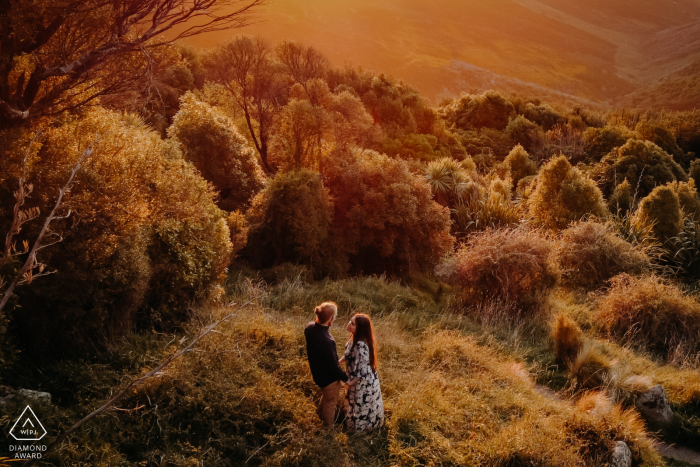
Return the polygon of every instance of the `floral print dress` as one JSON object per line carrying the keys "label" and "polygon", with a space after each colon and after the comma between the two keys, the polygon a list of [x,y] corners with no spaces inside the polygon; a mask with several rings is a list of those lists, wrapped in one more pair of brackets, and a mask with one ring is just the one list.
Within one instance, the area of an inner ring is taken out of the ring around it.
{"label": "floral print dress", "polygon": [[384,426],[384,412],[382,396],[378,376],[370,367],[369,352],[369,346],[363,341],[359,341],[353,349],[353,342],[349,341],[344,353],[349,381],[356,377],[361,379],[358,383],[348,389],[345,399],[346,419],[346,427],[349,432],[357,432],[370,430]]}

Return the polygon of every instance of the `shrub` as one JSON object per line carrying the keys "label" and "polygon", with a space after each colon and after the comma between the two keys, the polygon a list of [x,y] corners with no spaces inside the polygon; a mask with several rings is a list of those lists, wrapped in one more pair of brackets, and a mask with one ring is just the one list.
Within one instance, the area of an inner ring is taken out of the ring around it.
{"label": "shrub", "polygon": [[526,119],[539,125],[544,131],[548,131],[557,125],[566,123],[566,118],[558,113],[557,111],[547,104],[535,104],[531,102],[526,104],[522,114]]}
{"label": "shrub", "polygon": [[514,228],[520,223],[522,216],[520,209],[511,201],[510,183],[496,178],[491,184],[488,190],[477,185],[469,192],[473,195],[463,197],[452,210],[453,220],[453,230],[458,237],[465,237],[475,232],[482,231],[489,228]]}
{"label": "shrub", "polygon": [[320,174],[307,170],[299,170],[279,174],[268,183],[267,187],[255,197],[248,213],[248,221],[250,225],[248,244],[243,254],[259,268],[268,268],[276,264],[291,262],[309,266],[316,275],[341,272],[332,268],[329,262],[331,256],[338,253],[331,245],[330,231],[333,212],[333,206],[324,189]]}
{"label": "shrub", "polygon": [[695,182],[692,178],[687,182],[673,182],[668,185],[676,194],[678,196],[679,202],[685,216],[689,216],[696,221],[700,221],[700,199],[698,196],[697,190],[695,186]]}
{"label": "shrub", "polygon": [[425,177],[437,202],[444,206],[453,205],[464,197],[471,189],[472,182],[470,174],[475,175],[475,166],[470,158],[465,160],[471,163],[468,170],[464,168],[464,163],[451,158],[441,158],[427,164],[425,171]]}
{"label": "shrub", "polygon": [[521,228],[496,230],[490,229],[472,236],[467,244],[462,245],[455,255],[449,258],[436,268],[436,273],[440,278],[462,287],[464,297],[467,302],[482,302],[488,299],[501,299],[517,303],[527,312],[536,312],[535,308],[541,301],[545,292],[557,282],[558,271],[552,257],[553,245],[540,232]]}
{"label": "shrub", "polygon": [[443,107],[440,111],[441,116],[450,124],[455,126],[460,129],[484,128],[490,128],[498,130],[504,130],[509,123],[509,119],[516,116],[514,106],[504,96],[497,92],[493,91],[488,91],[479,95],[464,94],[458,99]]}
{"label": "shrub", "polygon": [[689,176],[694,180],[696,187],[700,182],[700,159],[694,159],[690,165],[689,172]]}
{"label": "shrub", "polygon": [[633,136],[632,132],[624,126],[606,126],[602,128],[597,128],[591,127],[586,129],[583,135],[585,143],[585,149],[589,160],[599,161],[615,148],[622,146]]}
{"label": "shrub", "polygon": [[674,286],[655,276],[636,278],[622,274],[612,280],[612,287],[594,314],[594,320],[604,333],[640,347],[669,359],[676,359],[678,355],[689,357],[700,353],[700,304],[696,298],[689,296]]}
{"label": "shrub", "polygon": [[590,214],[603,218],[609,214],[600,191],[592,180],[588,179],[578,168],[573,168],[564,156],[559,156],[546,164],[541,170],[538,176],[537,184],[529,198],[527,204],[530,216],[535,223],[551,229],[563,229],[570,223]]}
{"label": "shrub", "polygon": [[608,207],[611,213],[623,215],[634,210],[635,198],[635,194],[630,183],[625,179],[622,183],[617,186],[608,201]]}
{"label": "shrub", "polygon": [[644,253],[610,231],[610,227],[597,222],[587,221],[574,224],[563,232],[561,240],[557,242],[556,255],[563,277],[569,284],[586,288],[594,288],[603,285],[611,278],[623,272],[632,275],[639,275],[649,270],[651,266],[651,261]]}
{"label": "shrub", "polygon": [[538,125],[530,121],[521,115],[516,116],[518,117],[511,118],[503,134],[507,137],[511,144],[515,144],[523,146],[527,150],[532,150],[538,147],[543,143],[544,137],[544,133]]}
{"label": "shrub", "polygon": [[639,135],[641,139],[652,142],[658,146],[664,151],[672,156],[676,163],[687,168],[690,161],[687,160],[687,156],[681,148],[677,144],[675,135],[668,129],[662,126],[654,124],[648,121],[642,121],[637,124],[635,130]]}
{"label": "shrub", "polygon": [[599,186],[605,195],[609,195],[615,187],[619,185],[626,178],[641,198],[647,195],[657,186],[676,181],[687,181],[687,176],[680,165],[674,161],[672,157],[657,146],[651,142],[634,139],[630,139],[623,145],[614,149],[607,155],[592,170],[593,177],[598,181]]}
{"label": "shrub", "polygon": [[345,154],[329,162],[325,180],[334,201],[333,231],[355,271],[367,273],[387,273],[397,275],[432,269],[442,256],[451,249],[454,240],[449,231],[450,227],[449,210],[433,201],[430,187],[424,178],[410,172],[407,163],[370,151]]}
{"label": "shrub", "polygon": [[521,145],[517,145],[510,152],[503,162],[503,166],[507,171],[512,181],[513,187],[517,187],[520,180],[537,174],[538,170],[537,164],[529,158],[527,151]]}
{"label": "shrub", "polygon": [[[96,109],[79,118],[46,129],[46,141],[37,155],[31,176],[37,188],[33,196],[43,211],[53,204],[58,187],[63,185],[74,162],[89,144],[94,143],[94,153],[84,161],[75,185],[65,199],[65,207],[74,211],[75,227],[70,218],[52,225],[56,232],[63,232],[65,239],[59,246],[43,250],[43,261],[58,272],[32,284],[28,292],[18,291],[22,311],[12,325],[24,347],[37,354],[50,350],[59,354],[87,345],[100,345],[135,328],[137,311],[156,310],[164,323],[179,320],[185,313],[187,301],[215,298],[231,255],[230,237],[223,212],[213,203],[214,193],[191,165],[183,159],[176,145],[150,130],[137,117]],[[35,225],[28,232],[30,238],[40,226]]]}
{"label": "shrub", "polygon": [[169,137],[180,143],[185,158],[194,164],[204,178],[213,184],[220,194],[218,205],[223,209],[230,211],[246,207],[251,198],[263,187],[264,175],[257,162],[255,154],[246,141],[235,128],[233,121],[205,103],[198,101],[192,93],[186,93],[181,100],[181,107],[168,131]]}
{"label": "shrub", "polygon": [[637,211],[634,216],[636,222],[651,227],[656,237],[662,244],[671,238],[677,236],[681,230],[682,226],[682,213],[680,203],[676,193],[669,185],[656,187],[647,197],[643,198]]}

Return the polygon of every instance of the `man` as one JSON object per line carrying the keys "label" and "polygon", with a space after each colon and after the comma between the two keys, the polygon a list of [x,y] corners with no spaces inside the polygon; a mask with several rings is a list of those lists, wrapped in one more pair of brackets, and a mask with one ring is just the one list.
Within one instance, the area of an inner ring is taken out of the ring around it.
{"label": "man", "polygon": [[316,412],[322,420],[325,427],[330,428],[334,425],[335,411],[342,382],[347,382],[348,378],[346,373],[340,368],[337,354],[336,343],[329,331],[337,315],[337,305],[332,302],[324,302],[315,308],[316,321],[309,323],[305,329],[304,333],[306,341],[307,355],[314,383],[322,389],[322,396]]}

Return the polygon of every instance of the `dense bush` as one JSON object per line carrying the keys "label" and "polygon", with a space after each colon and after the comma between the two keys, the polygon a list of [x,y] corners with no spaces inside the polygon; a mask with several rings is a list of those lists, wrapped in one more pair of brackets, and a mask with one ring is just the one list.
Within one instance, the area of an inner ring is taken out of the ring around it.
{"label": "dense bush", "polygon": [[615,235],[607,226],[597,222],[587,221],[575,224],[564,231],[556,247],[556,256],[561,269],[563,278],[572,286],[579,286],[587,288],[593,288],[605,285],[607,281],[623,272],[632,275],[638,275],[648,271],[651,266],[650,259],[643,253],[624,240]]}
{"label": "dense bush", "polygon": [[636,278],[623,274],[613,279],[610,291],[600,304],[594,316],[595,322],[603,332],[618,339],[656,353],[673,363],[683,363],[686,358],[697,358],[700,351],[700,304],[696,298],[689,296],[676,287],[655,276]]}
{"label": "dense bush", "polygon": [[630,183],[625,179],[622,183],[617,186],[608,201],[608,207],[611,213],[616,214],[624,215],[629,212],[634,210],[635,206],[635,194]]}
{"label": "dense bush", "polygon": [[555,229],[565,228],[569,223],[579,220],[587,215],[594,215],[598,217],[605,217],[608,212],[601,193],[593,181],[589,179],[577,168],[572,167],[564,155],[547,162],[538,175],[537,183],[527,202],[529,214],[536,224]]}
{"label": "dense bush", "polygon": [[623,145],[614,149],[607,155],[593,168],[592,173],[603,193],[609,195],[625,178],[639,194],[640,198],[649,194],[656,186],[675,181],[687,181],[687,176],[680,165],[667,153],[651,142],[631,139]]}
{"label": "dense bush", "polygon": [[669,184],[669,186],[676,194],[679,200],[680,205],[684,215],[688,216],[697,221],[700,220],[700,199],[697,192],[694,179],[690,178],[688,182],[674,182]]}
{"label": "dense bush", "polygon": [[410,173],[407,163],[370,151],[349,153],[330,161],[324,175],[334,203],[333,230],[356,272],[400,274],[431,269],[452,246],[454,240],[449,231],[450,227],[449,210],[433,201],[430,187],[424,177]]}
{"label": "dense bush", "polygon": [[248,245],[243,254],[255,265],[260,268],[267,268],[277,264],[290,262],[309,266],[317,276],[322,274],[339,273],[338,266],[344,260],[332,245],[330,231],[333,212],[333,207],[324,189],[320,174],[307,170],[280,173],[268,183],[267,187],[255,197],[248,213],[248,221],[250,225]]}
{"label": "dense bush", "polygon": [[[139,118],[98,109],[46,130],[46,140],[35,158],[30,176],[36,187],[33,200],[46,212],[53,203],[59,187],[63,185],[73,164],[88,145],[94,144],[94,153],[85,160],[78,174],[78,181],[65,200],[65,208],[74,211],[72,218],[57,222],[52,229],[66,238],[61,244],[42,251],[42,260],[59,272],[36,281],[27,289],[18,291],[22,312],[12,317],[12,327],[25,347],[38,353],[49,349],[64,353],[87,343],[102,343],[134,328],[137,310],[144,310],[148,323],[159,318],[163,324],[178,322],[186,312],[186,301],[216,297],[231,254],[231,242],[225,214],[213,204],[214,193],[189,162],[184,161],[175,143],[161,140],[158,134],[147,129]],[[30,239],[40,226],[34,224],[27,234]]]}
{"label": "dense bush", "polygon": [[542,145],[544,138],[544,133],[540,127],[537,124],[530,121],[521,115],[516,116],[518,117],[511,118],[504,132],[504,134],[513,145],[521,145],[527,150],[532,150]]}
{"label": "dense bush", "polygon": [[664,151],[672,156],[675,162],[686,168],[688,167],[689,161],[686,154],[677,144],[675,135],[667,128],[661,125],[654,124],[648,121],[640,121],[635,129],[641,139],[652,142],[658,146]]}
{"label": "dense bush", "polygon": [[195,165],[205,179],[212,183],[220,193],[218,204],[221,208],[230,211],[246,207],[249,201],[263,187],[264,175],[257,161],[253,150],[235,128],[233,121],[218,112],[208,104],[198,101],[193,94],[188,93],[183,96],[180,111],[176,114],[172,125],[168,130],[168,136],[181,144],[184,157]]}
{"label": "dense bush", "polygon": [[500,93],[493,91],[488,91],[480,95],[464,94],[458,99],[444,106],[439,110],[440,114],[450,125],[454,125],[456,128],[466,130],[478,128],[489,128],[499,130],[504,130],[508,124],[510,119],[516,116],[514,106]]}
{"label": "dense bush", "polygon": [[497,178],[485,187],[475,183],[469,184],[468,196],[464,196],[451,208],[453,220],[453,231],[458,238],[465,237],[475,232],[491,228],[502,228],[517,227],[522,218],[522,212],[517,205],[512,202],[509,180],[504,180]]}
{"label": "dense bush", "polygon": [[662,244],[673,237],[677,236],[682,228],[682,211],[678,196],[671,186],[666,185],[657,187],[647,196],[641,200],[640,205],[634,216],[635,222],[651,227],[655,236]]}
{"label": "dense bush", "polygon": [[552,340],[557,361],[567,366],[571,365],[576,359],[584,345],[584,339],[582,330],[574,320],[569,316],[563,313],[559,313],[554,319],[552,326]]}
{"label": "dense bush", "polygon": [[512,229],[489,230],[476,234],[451,257],[438,266],[435,271],[438,277],[462,287],[465,300],[469,303],[482,302],[489,299],[500,299],[517,303],[525,311],[535,314],[537,305],[541,302],[544,293],[557,282],[559,272],[553,259],[553,246],[549,240],[536,230]]}
{"label": "dense bush", "polygon": [[528,102],[522,110],[522,114],[526,119],[539,125],[544,131],[548,131],[557,125],[566,123],[566,117],[560,114],[552,107],[546,104],[536,104],[532,102]]}
{"label": "dense bush", "polygon": [[590,127],[586,129],[583,135],[585,143],[585,147],[589,160],[594,161],[599,161],[616,147],[621,147],[633,136],[633,132],[623,126],[606,126],[602,128]]}
{"label": "dense bush", "polygon": [[515,146],[504,160],[502,164],[511,178],[513,187],[517,187],[520,180],[526,177],[537,175],[538,169],[537,164],[531,160],[526,150],[520,145]]}

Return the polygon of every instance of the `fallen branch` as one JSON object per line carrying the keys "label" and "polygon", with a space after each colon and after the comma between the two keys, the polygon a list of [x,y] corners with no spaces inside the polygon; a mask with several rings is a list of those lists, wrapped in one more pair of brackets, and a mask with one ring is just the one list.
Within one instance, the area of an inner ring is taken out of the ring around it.
{"label": "fallen branch", "polygon": [[[139,385],[160,371],[182,355],[187,352],[198,342],[215,328],[228,319],[244,307],[253,303],[260,297],[256,296],[243,304],[238,306],[231,312],[216,322],[210,325],[189,344],[183,349],[167,359],[157,367],[138,379],[132,382],[120,391],[103,405],[85,417],[56,438],[54,442],[49,445],[42,455],[44,457],[54,450],[58,446],[72,433],[88,421],[108,409],[122,398],[132,388]],[[35,465],[37,459],[32,459],[22,464],[22,467],[29,467]],[[231,303],[227,306],[232,307],[236,305]]]}

